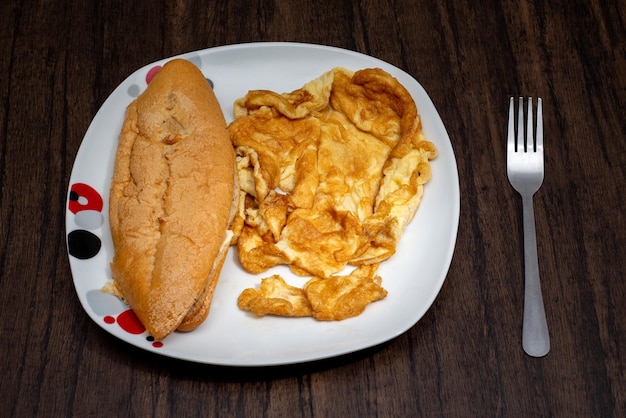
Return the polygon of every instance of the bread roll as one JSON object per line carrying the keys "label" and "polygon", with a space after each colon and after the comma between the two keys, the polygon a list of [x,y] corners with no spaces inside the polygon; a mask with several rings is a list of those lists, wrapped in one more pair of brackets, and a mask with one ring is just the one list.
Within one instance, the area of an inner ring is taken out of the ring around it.
{"label": "bread roll", "polygon": [[109,202],[110,227],[115,251],[111,266],[115,287],[154,338],[161,339],[178,329],[187,331],[195,328],[206,319],[231,236],[228,229],[237,205],[235,182],[234,152],[220,106],[208,82],[198,68],[188,61],[177,59],[166,63],[141,95],[127,107],[116,155]]}

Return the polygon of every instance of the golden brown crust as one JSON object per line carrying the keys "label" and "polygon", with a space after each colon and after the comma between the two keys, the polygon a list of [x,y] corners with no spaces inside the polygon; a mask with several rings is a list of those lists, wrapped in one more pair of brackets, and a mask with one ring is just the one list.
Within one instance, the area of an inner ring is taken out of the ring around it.
{"label": "golden brown crust", "polygon": [[196,328],[207,318],[215,290],[222,267],[226,257],[227,251],[230,245],[230,240],[233,234],[228,234],[220,251],[220,252],[216,258],[211,272],[208,277],[207,284],[202,294],[193,306],[189,310],[183,320],[179,325],[177,329],[179,331],[190,331]]}
{"label": "golden brown crust", "polygon": [[188,61],[174,60],[164,65],[145,91],[127,109],[117,151],[110,195],[110,223],[115,251],[111,269],[118,288],[149,332],[158,340],[167,336],[185,321],[185,329],[192,329],[205,319],[225,254],[223,246],[233,211],[234,199],[234,154],[222,112],[210,86],[198,68]]}

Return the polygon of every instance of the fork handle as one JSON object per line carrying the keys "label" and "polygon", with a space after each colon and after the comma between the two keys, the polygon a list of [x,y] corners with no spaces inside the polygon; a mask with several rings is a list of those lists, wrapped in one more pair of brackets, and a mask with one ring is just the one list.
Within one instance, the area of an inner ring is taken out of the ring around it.
{"label": "fork handle", "polygon": [[524,264],[525,278],[524,309],[522,335],[522,343],[524,351],[529,355],[535,357],[542,357],[550,351],[550,341],[542,295],[539,273],[534,212],[532,195],[529,196],[522,196],[524,240]]}

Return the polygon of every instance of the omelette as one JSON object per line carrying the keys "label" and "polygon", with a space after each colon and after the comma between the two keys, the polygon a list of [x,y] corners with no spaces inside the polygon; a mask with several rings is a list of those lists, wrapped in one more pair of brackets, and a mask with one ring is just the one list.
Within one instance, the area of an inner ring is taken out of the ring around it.
{"label": "omelette", "polygon": [[309,278],[300,286],[292,286],[276,275],[264,278],[259,287],[244,289],[238,300],[238,307],[259,315],[310,316],[320,320],[340,320],[358,315],[372,302],[385,298],[387,294],[377,273],[379,264],[393,255],[406,226],[414,217],[431,174],[430,161],[438,155],[435,145],[425,138],[416,106],[408,91],[394,77],[377,67],[353,72],[338,66],[289,94],[257,89],[234,102],[235,120],[227,127],[236,150],[240,190],[239,211],[233,225],[240,264],[250,273],[261,274],[278,265],[287,265],[296,275]]}

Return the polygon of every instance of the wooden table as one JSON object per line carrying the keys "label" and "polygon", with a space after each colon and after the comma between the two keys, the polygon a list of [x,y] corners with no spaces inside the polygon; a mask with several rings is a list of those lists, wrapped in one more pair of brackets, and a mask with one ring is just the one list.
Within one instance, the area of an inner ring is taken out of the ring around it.
{"label": "wooden table", "polygon": [[[541,2],[451,1],[264,1],[177,2],[79,1],[42,2],[7,0],[0,5],[0,304],[0,411],[2,416],[306,416],[427,416],[626,416],[626,225],[624,213],[626,175],[626,3],[597,0]],[[66,194],[73,161],[91,119],[114,88],[139,67],[166,57],[210,47],[256,41],[293,41],[341,47],[377,57],[406,71],[423,85],[443,118],[456,154],[461,192],[461,215],[455,253],[442,291],[426,315],[407,332],[380,346],[330,360],[280,367],[238,368],[195,364],[157,356],[135,348],[107,334],[86,315],[75,296],[65,243]],[[546,180],[535,198],[540,268],[552,349],[545,358],[526,356],[520,344],[523,289],[521,201],[506,179],[505,141],[508,98],[524,94],[544,98]]]}

